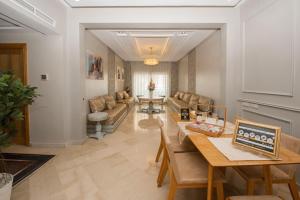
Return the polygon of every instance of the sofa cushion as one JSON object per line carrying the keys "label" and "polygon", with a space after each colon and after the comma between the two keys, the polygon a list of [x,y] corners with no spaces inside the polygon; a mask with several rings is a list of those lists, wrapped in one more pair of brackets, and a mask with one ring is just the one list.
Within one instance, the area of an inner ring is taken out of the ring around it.
{"label": "sofa cushion", "polygon": [[185,93],[183,92],[179,92],[179,98],[178,99],[182,100],[184,96]]}
{"label": "sofa cushion", "polygon": [[120,92],[116,92],[116,96],[117,100],[121,100],[124,99],[124,92],[122,91],[118,91]]}
{"label": "sofa cushion", "polygon": [[116,105],[116,102],[112,96],[107,96],[109,95],[105,96],[104,97],[106,105],[109,110],[113,109]]}
{"label": "sofa cushion", "polygon": [[111,125],[115,123],[124,113],[127,109],[126,104],[119,104],[119,103],[112,109],[103,111],[106,112],[108,115],[108,119],[105,121],[104,122],[105,125]]}
{"label": "sofa cushion", "polygon": [[188,108],[188,104],[181,100],[175,99],[173,99],[173,105],[177,107],[177,109],[184,108]]}
{"label": "sofa cushion", "polygon": [[177,91],[174,96],[174,98],[179,99],[180,92],[178,91]]}
{"label": "sofa cushion", "polygon": [[89,100],[89,103],[90,109],[92,113],[99,112],[103,111],[105,108],[106,107],[105,100],[103,97],[96,97],[94,98]]}
{"label": "sofa cushion", "polygon": [[214,103],[212,99],[204,96],[199,96],[199,104],[202,104],[200,105],[199,105],[198,109],[203,112],[212,112],[212,106],[210,106],[214,104]]}
{"label": "sofa cushion", "polygon": [[189,104],[188,105],[190,109],[191,107],[191,109],[196,111],[197,109],[199,98],[199,96],[194,94],[193,94],[190,99]]}
{"label": "sofa cushion", "polygon": [[185,93],[182,100],[186,103],[189,103],[190,99],[192,95],[193,94],[187,93]]}
{"label": "sofa cushion", "polygon": [[124,99],[126,99],[130,98],[129,94],[125,91],[123,93]]}

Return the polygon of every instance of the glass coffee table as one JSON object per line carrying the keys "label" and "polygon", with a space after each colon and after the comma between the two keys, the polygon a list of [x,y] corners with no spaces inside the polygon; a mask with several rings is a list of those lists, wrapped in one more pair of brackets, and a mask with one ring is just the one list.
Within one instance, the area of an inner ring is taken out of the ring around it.
{"label": "glass coffee table", "polygon": [[[156,97],[142,96],[137,96],[139,104],[140,105],[141,105],[147,102],[148,106],[144,108],[140,108],[140,112],[152,114],[153,113],[159,113],[164,112],[163,108],[164,100],[165,97],[161,96]],[[157,104],[161,106],[161,108],[155,108],[154,104]]]}

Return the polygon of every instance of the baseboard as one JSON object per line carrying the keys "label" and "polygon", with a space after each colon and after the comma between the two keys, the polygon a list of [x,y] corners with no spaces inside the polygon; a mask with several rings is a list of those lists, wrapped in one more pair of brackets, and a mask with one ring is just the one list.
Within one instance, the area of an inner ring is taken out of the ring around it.
{"label": "baseboard", "polygon": [[32,142],[31,141],[30,146],[35,147],[51,147],[60,148],[64,148],[68,145],[65,143],[44,143]]}
{"label": "baseboard", "polygon": [[87,134],[84,138],[77,140],[72,140],[67,142],[66,145],[66,146],[73,145],[82,145],[88,138]]}

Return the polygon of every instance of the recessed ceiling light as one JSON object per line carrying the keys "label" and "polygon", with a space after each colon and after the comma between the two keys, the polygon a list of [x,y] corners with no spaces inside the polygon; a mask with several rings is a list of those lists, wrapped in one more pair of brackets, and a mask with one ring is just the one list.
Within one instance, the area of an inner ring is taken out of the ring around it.
{"label": "recessed ceiling light", "polygon": [[177,36],[183,37],[187,37],[188,35],[188,33],[186,32],[179,32],[178,31]]}
{"label": "recessed ceiling light", "polygon": [[76,0],[74,1],[79,2],[81,0]]}
{"label": "recessed ceiling light", "polygon": [[116,34],[117,36],[124,37],[128,36],[128,34],[127,33],[122,31],[118,31]]}

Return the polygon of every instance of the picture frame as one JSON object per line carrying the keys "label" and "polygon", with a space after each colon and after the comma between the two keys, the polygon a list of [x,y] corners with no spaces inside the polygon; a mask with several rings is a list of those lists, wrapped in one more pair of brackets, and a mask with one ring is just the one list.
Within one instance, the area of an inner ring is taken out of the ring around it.
{"label": "picture frame", "polygon": [[183,121],[189,121],[190,119],[190,112],[189,108],[181,108],[180,111],[180,119]]}
{"label": "picture frame", "polygon": [[92,51],[88,50],[86,52],[86,77],[87,79],[100,80],[104,80],[104,70],[103,61],[101,56],[96,56]]}
{"label": "picture frame", "polygon": [[117,70],[116,77],[117,75],[117,80],[121,80],[121,70],[119,66],[117,66]]}
{"label": "picture frame", "polygon": [[279,157],[281,128],[276,126],[274,126],[243,120],[236,120],[235,130],[232,142],[235,145],[261,154],[267,156],[277,159]]}

